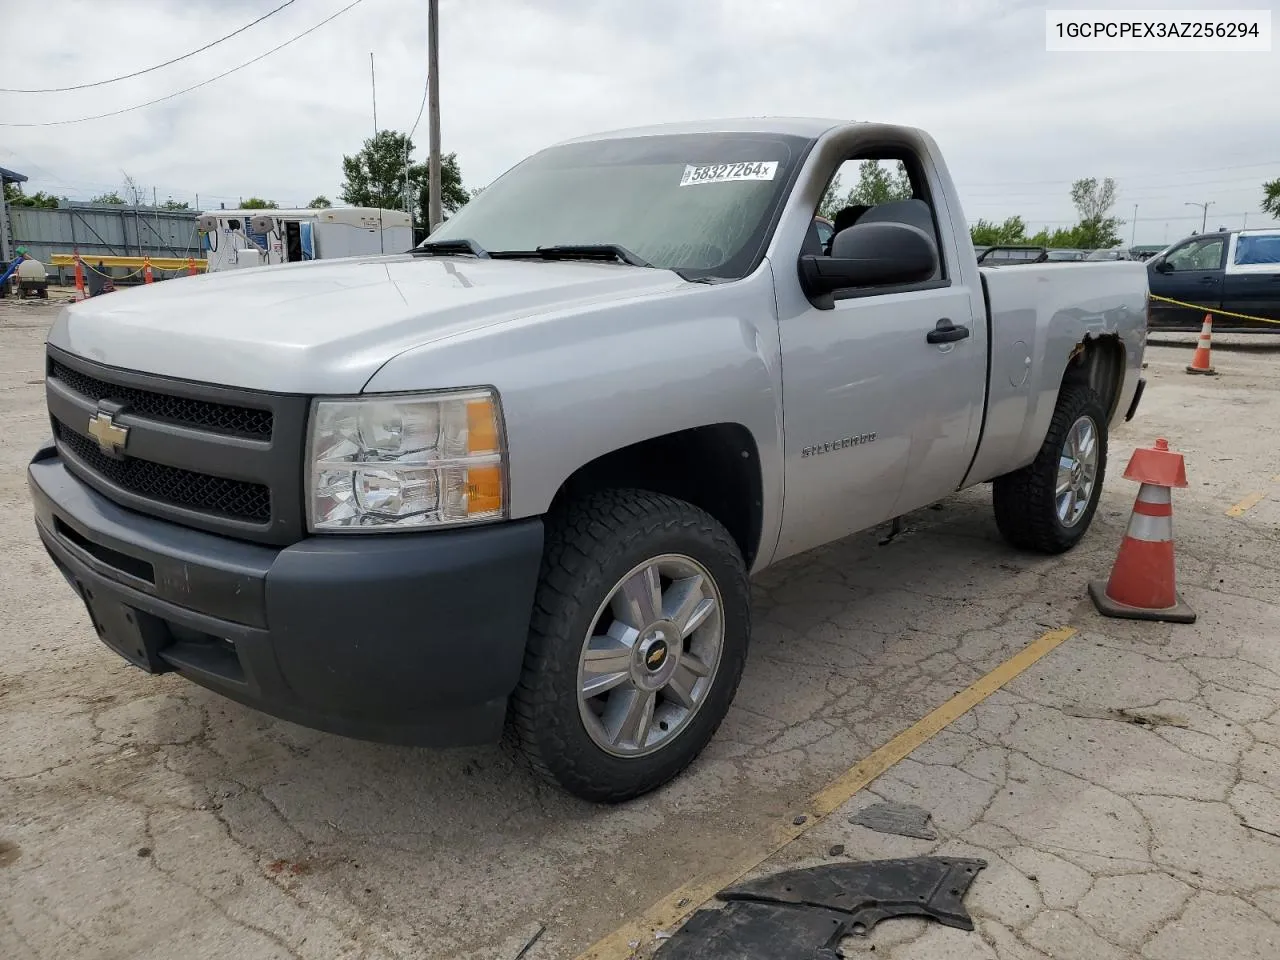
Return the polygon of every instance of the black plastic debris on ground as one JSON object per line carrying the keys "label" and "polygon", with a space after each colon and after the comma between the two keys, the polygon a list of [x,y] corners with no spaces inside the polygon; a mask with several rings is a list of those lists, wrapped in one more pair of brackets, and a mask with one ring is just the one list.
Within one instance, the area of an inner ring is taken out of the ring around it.
{"label": "black plastic debris on ground", "polygon": [[970,932],[974,927],[962,901],[978,872],[988,864],[984,860],[935,857],[917,858],[822,865],[787,871],[729,887],[716,894],[727,905],[722,909],[701,909],[657,951],[657,958],[670,960],[840,960],[840,943],[848,936],[865,936],[883,919],[918,915]]}
{"label": "black plastic debris on ground", "polygon": [[863,826],[877,832],[927,840],[937,840],[937,834],[929,825],[931,815],[928,810],[912,804],[888,802],[877,802],[863,809],[849,818],[850,823]]}

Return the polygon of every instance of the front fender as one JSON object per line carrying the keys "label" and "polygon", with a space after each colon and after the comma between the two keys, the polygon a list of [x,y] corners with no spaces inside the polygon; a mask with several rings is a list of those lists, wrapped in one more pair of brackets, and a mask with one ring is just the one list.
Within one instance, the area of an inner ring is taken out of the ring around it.
{"label": "front fender", "polygon": [[762,476],[761,538],[755,568],[767,565],[776,544],[782,502],[781,387],[780,349],[771,269],[767,261],[747,279],[724,284],[690,283],[675,291],[520,318],[410,350],[391,359],[371,378],[364,392],[391,392],[486,385],[496,387],[501,397],[508,449],[511,517],[520,518],[544,514],[567,479],[580,467],[610,452],[669,433],[719,423],[739,423],[751,433],[759,453]]}

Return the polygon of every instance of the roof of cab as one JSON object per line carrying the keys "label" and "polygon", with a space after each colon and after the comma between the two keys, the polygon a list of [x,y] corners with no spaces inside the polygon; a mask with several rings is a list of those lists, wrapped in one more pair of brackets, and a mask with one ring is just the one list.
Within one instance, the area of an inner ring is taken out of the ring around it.
{"label": "roof of cab", "polygon": [[846,125],[852,121],[819,118],[785,117],[756,117],[752,118],[731,118],[676,122],[620,129],[590,134],[562,141],[557,145],[597,140],[666,135],[710,133],[747,133],[785,135],[816,138],[834,128]]}

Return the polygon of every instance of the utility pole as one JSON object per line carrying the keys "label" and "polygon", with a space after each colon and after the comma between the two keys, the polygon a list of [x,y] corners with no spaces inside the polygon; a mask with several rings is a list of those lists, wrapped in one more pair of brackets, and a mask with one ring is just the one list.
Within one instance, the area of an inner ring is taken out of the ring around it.
{"label": "utility pole", "polygon": [[1136,230],[1137,216],[1139,207],[1137,203],[1134,205],[1133,226],[1131,233],[1131,246],[1136,245]]}
{"label": "utility pole", "polygon": [[428,232],[434,232],[442,220],[441,201],[439,87],[438,30],[438,0],[428,0],[428,80],[429,86],[428,101],[430,150],[429,161],[429,222],[427,226]]}
{"label": "utility pole", "polygon": [[374,53],[370,52],[371,76],[372,113],[373,125],[373,132],[375,140],[378,134],[378,127],[376,113],[376,74],[374,62]]}
{"label": "utility pole", "polygon": [[409,176],[409,139],[406,135],[404,142],[404,207],[405,211],[410,217],[410,225],[412,231],[412,218],[410,181]]}
{"label": "utility pole", "polygon": [[1212,201],[1202,203],[1184,202],[1185,205],[1201,208],[1202,210],[1202,226],[1201,233],[1204,234],[1207,221],[1207,208],[1215,203]]}
{"label": "utility pole", "polygon": [[155,231],[156,233],[157,255],[163,254],[163,250],[161,244],[161,237],[159,229],[160,225],[160,221],[156,186],[153,186],[153,213],[156,227]]}
{"label": "utility pole", "polygon": [[[370,180],[373,180],[372,160],[376,149],[376,139],[379,133],[376,116],[376,74],[374,64],[374,53],[370,52],[372,106],[374,134],[370,149]],[[378,197],[380,253],[385,253],[385,243],[382,219],[382,198]]]}

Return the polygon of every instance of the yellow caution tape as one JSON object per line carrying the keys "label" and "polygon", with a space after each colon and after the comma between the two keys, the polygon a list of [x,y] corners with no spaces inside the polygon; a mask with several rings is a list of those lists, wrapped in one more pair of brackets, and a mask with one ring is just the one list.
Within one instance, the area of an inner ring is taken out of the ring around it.
{"label": "yellow caution tape", "polygon": [[[189,270],[192,259],[198,272],[207,269],[207,259],[198,258],[108,256],[81,255],[79,259],[86,268],[91,261],[95,265],[101,263],[104,267],[142,268],[149,259],[153,270],[163,270],[169,272],[177,272]],[[77,258],[75,254],[52,254],[50,262],[54,267],[73,267]]]}
{"label": "yellow caution tape", "polygon": [[1271,324],[1280,325],[1280,320],[1273,319],[1226,311],[1213,307],[1189,303],[1157,295],[1150,295],[1151,300],[1158,301],[1201,311],[1216,316],[1221,316],[1254,321]]}
{"label": "yellow caution tape", "polygon": [[114,276],[108,273],[104,273],[84,262],[83,268],[91,271],[98,275],[111,280],[126,280],[141,275],[145,267],[119,277]]}

